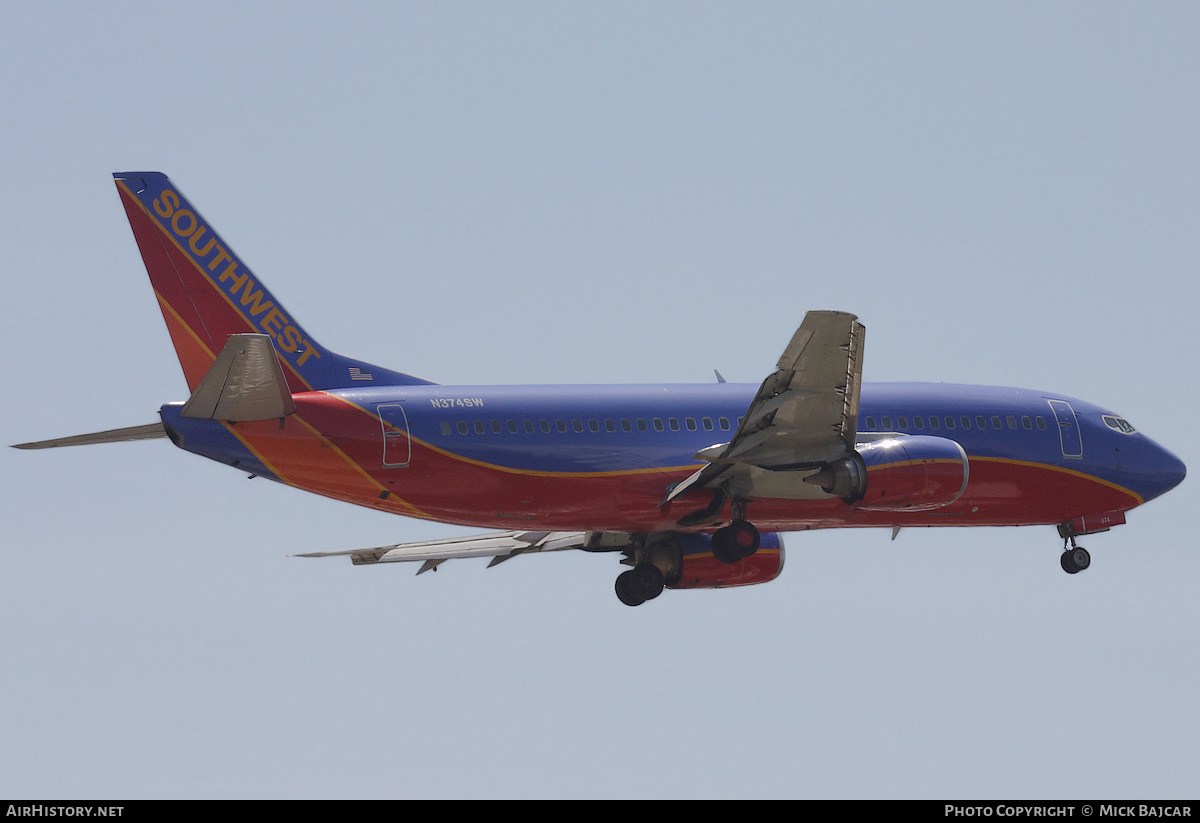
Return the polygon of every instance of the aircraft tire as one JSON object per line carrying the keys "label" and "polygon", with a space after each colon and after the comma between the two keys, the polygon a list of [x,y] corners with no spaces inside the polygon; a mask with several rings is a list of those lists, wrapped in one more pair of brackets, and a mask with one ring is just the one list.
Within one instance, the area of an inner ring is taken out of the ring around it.
{"label": "aircraft tire", "polygon": [[711,540],[711,549],[714,556],[718,561],[724,564],[732,564],[737,562],[742,558],[734,542],[731,527],[723,527],[714,533]]}
{"label": "aircraft tire", "polygon": [[665,579],[661,570],[656,566],[650,563],[643,563],[636,566],[632,571],[634,576],[632,581],[638,594],[643,597],[643,601],[653,599],[661,594],[665,586]]}
{"label": "aircraft tire", "polygon": [[1091,564],[1090,553],[1082,547],[1075,547],[1069,553],[1076,568],[1081,571],[1087,569]]}
{"label": "aircraft tire", "polygon": [[761,537],[756,527],[748,521],[740,520],[733,523],[729,526],[731,541],[740,559],[745,559],[755,554],[760,545]]}
{"label": "aircraft tire", "polygon": [[1089,552],[1082,547],[1077,546],[1063,552],[1060,559],[1060,564],[1064,571],[1070,574],[1075,574],[1089,567],[1091,561]]}
{"label": "aircraft tire", "polygon": [[1070,552],[1064,552],[1060,555],[1060,564],[1064,572],[1071,574],[1077,573],[1080,569],[1074,565]]}
{"label": "aircraft tire", "polygon": [[638,606],[645,602],[645,598],[640,596],[633,581],[634,570],[628,570],[619,575],[615,582],[615,589],[618,599],[627,606]]}

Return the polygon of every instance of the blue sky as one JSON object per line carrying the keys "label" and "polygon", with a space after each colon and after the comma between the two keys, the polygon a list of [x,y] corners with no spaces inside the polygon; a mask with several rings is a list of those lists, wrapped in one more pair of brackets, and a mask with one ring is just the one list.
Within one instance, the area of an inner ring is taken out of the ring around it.
{"label": "blue sky", "polygon": [[[0,304],[6,443],[151,422],[162,404],[187,391],[111,180],[111,171],[166,171],[304,326],[336,351],[445,383],[689,382],[762,380],[807,309],[852,310],[868,326],[865,379],[981,383],[1053,390],[1111,407],[1196,467],[1196,273],[1200,250],[1199,10],[1191,3],[711,4],[693,3],[343,3],[9,5],[0,32],[8,191],[0,210],[7,298]],[[1053,528],[788,534],[786,568],[777,582],[734,591],[675,592],[634,610],[614,598],[615,558],[584,554],[448,563],[435,575],[284,555],[455,535],[462,529],[385,516],[279,487],[153,442],[44,453],[0,452],[6,532],[0,557],[0,795],[43,797],[1196,797],[1200,716],[1188,700],[1200,675],[1199,564],[1189,526],[1197,503],[1192,481],[1129,515],[1129,524],[1086,540],[1094,566],[1084,575],[1063,575]]]}

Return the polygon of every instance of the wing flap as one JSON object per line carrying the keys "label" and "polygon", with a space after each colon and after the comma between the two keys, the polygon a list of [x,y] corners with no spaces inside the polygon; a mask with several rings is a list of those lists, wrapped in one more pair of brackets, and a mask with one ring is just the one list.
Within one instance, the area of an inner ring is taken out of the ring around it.
{"label": "wing flap", "polygon": [[488,557],[494,558],[492,565],[519,554],[577,549],[589,545],[594,536],[587,532],[558,532],[510,531],[429,541],[413,542],[370,548],[298,554],[297,557],[325,557],[348,556],[355,565],[395,562],[423,562],[418,574],[434,568],[447,560],[454,559]]}
{"label": "wing flap", "polygon": [[853,447],[856,433],[865,328],[853,314],[830,311],[814,311],[807,314],[778,361],[777,370],[762,383],[734,437],[714,459],[711,448],[704,455],[715,462],[744,463],[765,468],[826,461]]}
{"label": "wing flap", "polygon": [[737,497],[802,498],[826,496],[819,488],[801,482],[804,475],[852,450],[856,439],[865,328],[853,314],[834,311],[809,311],[777,362],[777,370],[763,381],[732,440],[709,447],[695,455],[709,464],[671,490],[662,501],[664,505],[691,490],[721,486]]}

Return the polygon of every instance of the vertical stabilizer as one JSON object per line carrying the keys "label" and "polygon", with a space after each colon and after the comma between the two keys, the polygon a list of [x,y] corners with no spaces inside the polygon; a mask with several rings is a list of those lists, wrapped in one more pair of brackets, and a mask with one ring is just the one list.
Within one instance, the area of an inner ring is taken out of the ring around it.
{"label": "vertical stabilizer", "polygon": [[431,382],[337,355],[321,346],[266,288],[165,175],[157,172],[114,173],[116,184],[190,389],[195,390],[231,337],[237,334],[267,334],[273,341],[290,392],[378,385],[417,385]]}

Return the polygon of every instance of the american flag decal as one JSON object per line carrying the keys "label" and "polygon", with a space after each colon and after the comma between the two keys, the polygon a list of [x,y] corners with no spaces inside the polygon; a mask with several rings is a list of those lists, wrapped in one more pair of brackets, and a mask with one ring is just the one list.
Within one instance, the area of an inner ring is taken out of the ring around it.
{"label": "american flag decal", "polygon": [[373,375],[362,371],[357,367],[349,367],[350,376],[352,381],[373,381]]}

